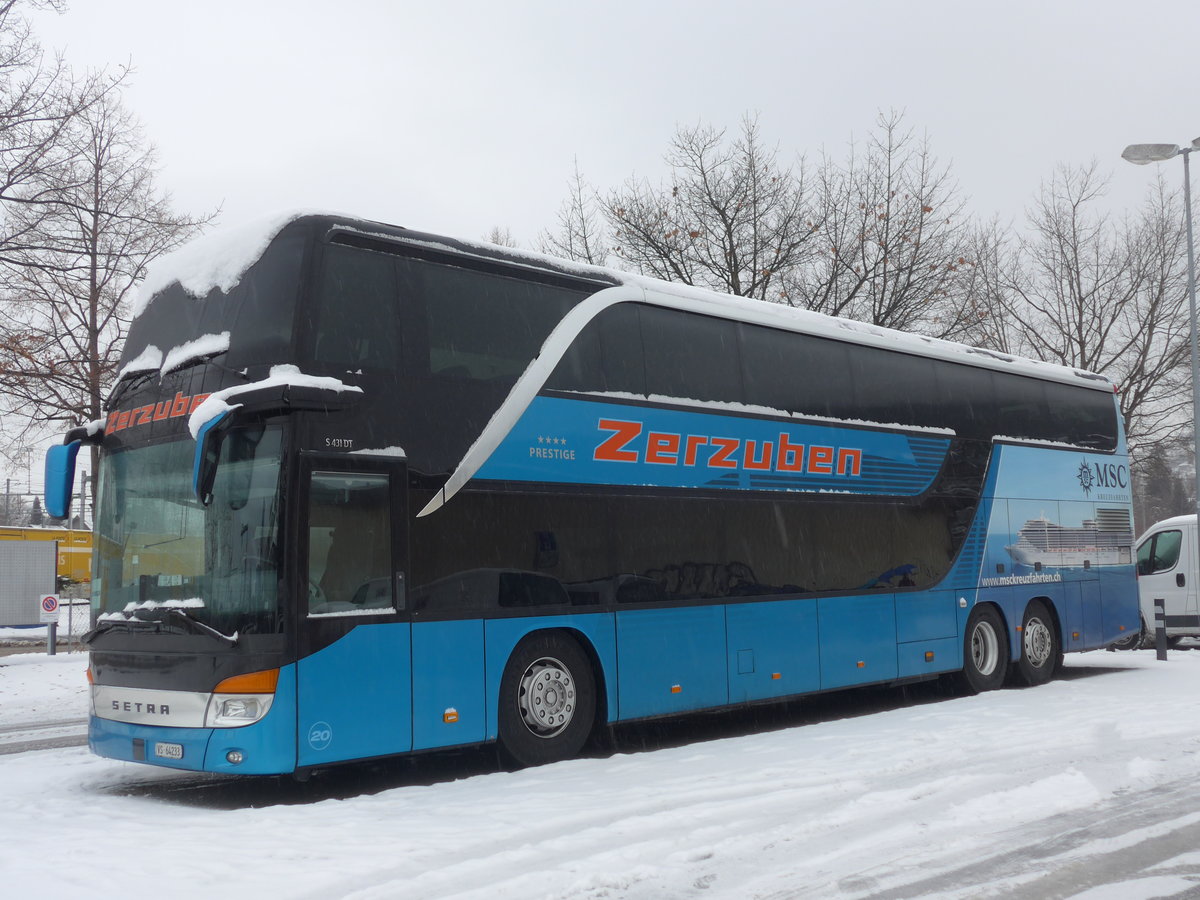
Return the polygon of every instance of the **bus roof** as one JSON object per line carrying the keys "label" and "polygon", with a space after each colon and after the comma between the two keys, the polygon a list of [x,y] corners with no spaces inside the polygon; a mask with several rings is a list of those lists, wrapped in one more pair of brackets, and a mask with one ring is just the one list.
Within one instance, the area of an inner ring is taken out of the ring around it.
{"label": "bus roof", "polygon": [[316,227],[401,245],[493,262],[595,283],[597,289],[621,285],[633,288],[644,302],[922,356],[947,360],[973,366],[1113,392],[1115,383],[1103,375],[936,338],[901,331],[787,306],[660,280],[618,270],[582,264],[529,251],[440,236],[328,212],[294,211],[273,215],[242,226],[215,230],[155,262],[131,306],[134,319],[143,312],[157,292],[177,281],[193,297],[202,298],[215,288],[227,293],[288,224],[308,219]]}

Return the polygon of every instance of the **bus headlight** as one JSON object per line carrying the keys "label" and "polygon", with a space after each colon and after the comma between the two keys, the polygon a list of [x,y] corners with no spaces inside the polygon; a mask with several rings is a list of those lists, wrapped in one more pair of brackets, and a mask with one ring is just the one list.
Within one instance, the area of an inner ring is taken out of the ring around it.
{"label": "bus headlight", "polygon": [[205,716],[205,727],[222,728],[246,726],[262,719],[271,708],[278,679],[278,668],[228,678],[216,685],[208,703]]}
{"label": "bus headlight", "polygon": [[205,727],[238,727],[254,723],[264,717],[271,707],[274,694],[258,695],[235,695],[213,694],[206,710]]}

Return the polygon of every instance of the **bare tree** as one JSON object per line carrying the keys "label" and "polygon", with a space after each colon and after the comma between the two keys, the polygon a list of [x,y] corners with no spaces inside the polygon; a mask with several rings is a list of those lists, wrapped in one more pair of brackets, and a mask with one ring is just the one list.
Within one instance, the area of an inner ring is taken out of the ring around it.
{"label": "bare tree", "polygon": [[979,305],[990,313],[979,321],[981,342],[1011,352],[1107,375],[1118,384],[1131,447],[1142,454],[1177,436],[1191,402],[1186,380],[1188,333],[1186,303],[1185,233],[1181,200],[1159,180],[1138,212],[1116,223],[1100,207],[1107,184],[1092,165],[1084,167],[1061,166],[1043,186],[1028,215],[1027,229],[1008,239],[993,233]]}
{"label": "bare tree", "polygon": [[783,274],[805,261],[814,232],[806,202],[802,170],[798,173],[778,165],[776,152],[762,146],[756,119],[747,116],[737,139],[727,143],[724,131],[702,126],[679,129],[665,158],[672,173],[669,184],[660,188],[636,179],[604,198],[600,206],[616,241],[615,256],[636,271],[656,277],[764,300],[781,300],[784,289]]}
{"label": "bare tree", "polygon": [[937,163],[928,140],[903,127],[903,114],[893,112],[880,115],[862,154],[854,146],[844,165],[826,157],[818,174],[816,192],[821,207],[813,219],[820,232],[812,264],[795,271],[788,280],[787,302],[823,313],[941,337],[961,336],[970,324],[970,311],[964,309],[968,283],[974,278],[969,219],[948,167]]}
{"label": "bare tree", "polygon": [[30,503],[23,494],[16,494],[6,491],[0,499],[0,525],[9,526],[25,526],[30,524],[32,508]]}
{"label": "bare tree", "polygon": [[65,149],[58,165],[31,180],[26,190],[46,200],[38,205],[15,204],[8,209],[8,220],[30,240],[18,250],[10,249],[0,316],[0,405],[20,427],[8,433],[7,444],[17,446],[49,426],[72,426],[101,417],[103,400],[114,378],[127,327],[130,296],[151,262],[196,233],[212,216],[193,218],[172,212],[169,198],[157,190],[154,154],[137,124],[112,93],[80,112],[59,135]]}
{"label": "bare tree", "polygon": [[62,204],[59,180],[64,174],[63,164],[72,150],[65,131],[77,117],[117,88],[127,73],[123,68],[114,74],[95,72],[77,78],[59,58],[47,59],[21,11],[23,7],[61,9],[61,0],[0,0],[0,204],[8,214],[18,208],[24,212],[19,216],[5,215],[0,230],[0,264],[12,266],[42,265],[35,254],[41,247],[35,228],[38,213],[53,210]]}
{"label": "bare tree", "polygon": [[605,265],[609,256],[609,242],[604,226],[595,190],[588,185],[580,170],[576,158],[573,176],[568,185],[568,196],[559,209],[557,230],[546,230],[539,236],[538,247],[541,252],[591,265]]}
{"label": "bare tree", "polygon": [[508,226],[493,226],[484,239],[489,243],[504,247],[514,248],[518,248],[519,245]]}
{"label": "bare tree", "polygon": [[1190,487],[1172,465],[1172,461],[1164,448],[1155,446],[1142,455],[1135,478],[1134,504],[1136,521],[1139,532],[1156,522],[1169,517],[1195,511],[1195,504],[1190,493]]}

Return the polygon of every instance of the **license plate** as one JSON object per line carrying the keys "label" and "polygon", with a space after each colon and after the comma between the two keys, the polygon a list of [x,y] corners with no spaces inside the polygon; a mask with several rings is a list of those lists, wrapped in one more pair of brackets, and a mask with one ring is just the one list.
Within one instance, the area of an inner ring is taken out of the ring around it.
{"label": "license plate", "polygon": [[177,760],[182,759],[184,754],[182,745],[177,743],[160,742],[156,742],[154,746],[154,752],[155,756],[168,759]]}

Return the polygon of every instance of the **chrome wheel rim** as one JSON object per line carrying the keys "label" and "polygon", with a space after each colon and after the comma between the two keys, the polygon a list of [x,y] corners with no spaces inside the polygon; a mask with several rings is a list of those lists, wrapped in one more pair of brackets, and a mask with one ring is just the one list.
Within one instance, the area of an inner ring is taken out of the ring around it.
{"label": "chrome wheel rim", "polygon": [[536,659],[527,667],[520,680],[517,700],[522,720],[531,733],[542,738],[552,738],[564,731],[571,724],[576,708],[576,685],[569,669],[559,660],[547,657]]}
{"label": "chrome wheel rim", "polygon": [[988,676],[994,673],[999,663],[999,642],[994,628],[987,622],[978,622],[972,631],[971,636],[971,654],[973,666],[981,675]]}
{"label": "chrome wheel rim", "polygon": [[1029,663],[1036,667],[1041,667],[1049,661],[1052,651],[1053,637],[1048,625],[1039,618],[1032,617],[1025,623],[1023,643],[1025,655]]}

